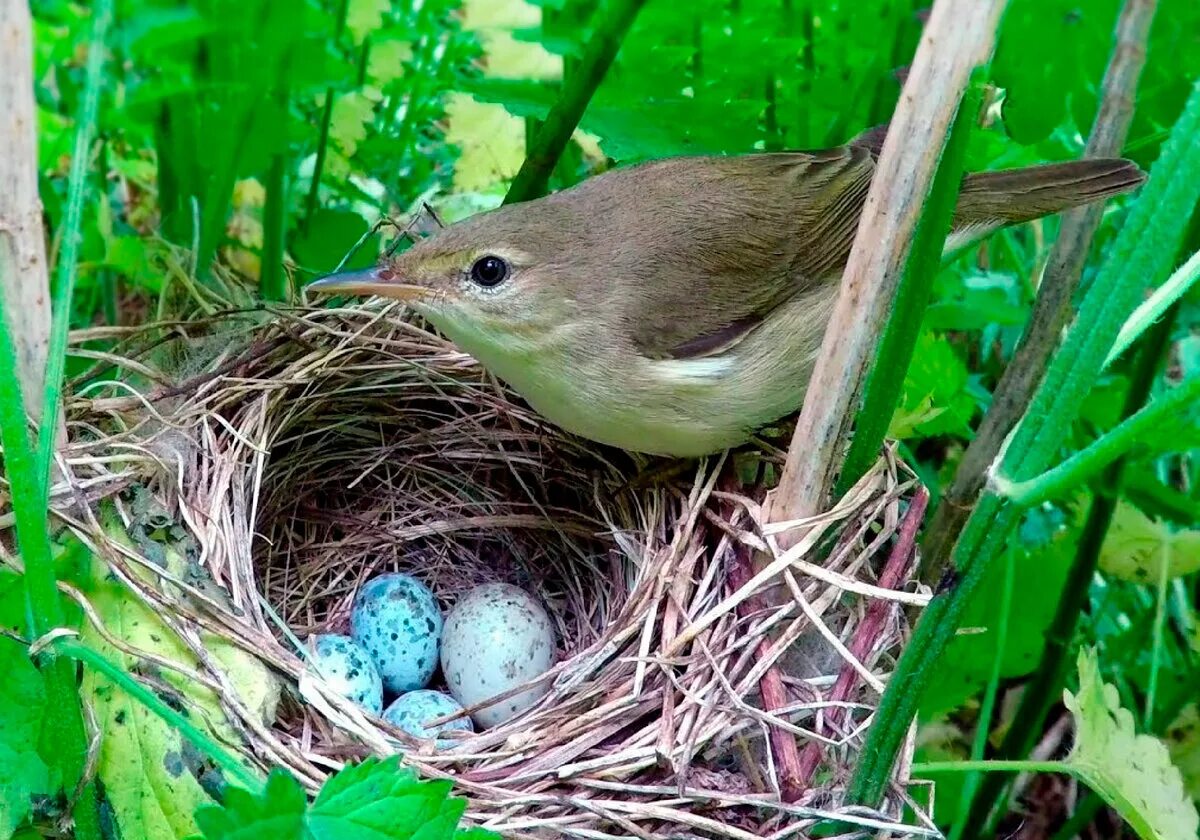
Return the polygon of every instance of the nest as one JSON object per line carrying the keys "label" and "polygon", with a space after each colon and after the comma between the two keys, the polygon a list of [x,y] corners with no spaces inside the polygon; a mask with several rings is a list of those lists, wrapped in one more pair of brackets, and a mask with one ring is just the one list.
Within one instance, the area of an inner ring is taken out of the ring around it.
{"label": "nest", "polygon": [[[226,685],[193,630],[218,635],[257,657],[284,685],[283,699],[264,721],[227,691],[220,698],[242,739],[235,747],[258,765],[283,764],[312,790],[348,760],[400,750],[423,776],[451,778],[470,802],[466,819],[514,837],[796,837],[834,815],[868,833],[936,834],[900,778],[880,812],[840,805],[870,714],[906,634],[905,605],[921,605],[901,530],[915,485],[889,454],[825,515],[789,526],[794,548],[779,550],[783,528],[761,524],[762,486],[733,478],[775,469],[770,453],[672,466],[593,446],[553,429],[445,340],[393,307],[228,314],[206,322],[158,325],[124,334],[118,350],[91,355],[124,368],[125,387],[102,382],[79,389],[69,405],[72,435],[54,500],[60,514],[142,598],[171,619],[215,684]],[[559,651],[544,698],[517,718],[442,749],[414,740],[336,696],[305,674],[300,641],[313,632],[346,632],[350,600],[361,582],[390,570],[421,576],[447,608],[473,584],[503,579],[537,595],[557,624]],[[102,499],[110,503],[126,528],[145,531],[146,502],[186,543],[187,569],[171,576],[135,541],[115,541],[93,513]],[[754,574],[754,553],[775,557],[766,571]]]}

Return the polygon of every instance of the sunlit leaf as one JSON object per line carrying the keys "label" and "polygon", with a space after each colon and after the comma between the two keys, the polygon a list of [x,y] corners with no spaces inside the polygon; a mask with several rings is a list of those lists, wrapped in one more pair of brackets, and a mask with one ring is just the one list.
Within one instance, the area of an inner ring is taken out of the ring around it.
{"label": "sunlit leaf", "polygon": [[1142,583],[1158,580],[1164,568],[1169,580],[1200,570],[1200,530],[1186,529],[1175,529],[1164,521],[1152,519],[1131,503],[1123,499],[1118,502],[1099,556],[1099,567],[1106,573],[1125,580]]}
{"label": "sunlit leaf", "polygon": [[1145,840],[1194,840],[1200,830],[1200,816],[1185,792],[1180,772],[1171,762],[1167,746],[1157,738],[1136,732],[1132,713],[1121,707],[1117,688],[1102,682],[1095,650],[1085,649],[1078,656],[1079,689],[1076,694],[1065,690],[1062,699],[1075,721],[1075,741],[1067,761],[1092,788]]}

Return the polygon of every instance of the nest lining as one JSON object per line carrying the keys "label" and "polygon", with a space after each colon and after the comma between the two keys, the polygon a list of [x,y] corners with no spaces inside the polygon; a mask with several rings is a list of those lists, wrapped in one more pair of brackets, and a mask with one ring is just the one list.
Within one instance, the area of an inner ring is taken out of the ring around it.
{"label": "nest lining", "polygon": [[[886,828],[914,835],[934,833],[926,819],[904,826],[895,819],[910,802],[901,785],[880,813],[837,807],[870,710],[905,633],[899,601],[921,600],[874,587],[911,486],[887,457],[831,511],[807,524],[798,557],[822,541],[833,547],[819,566],[788,566],[789,603],[766,610],[758,595],[781,577],[749,579],[749,548],[776,547],[759,523],[761,492],[731,488],[725,459],[712,459],[677,479],[646,480],[642,461],[565,436],[530,412],[451,344],[391,308],[308,310],[229,318],[215,340],[173,339],[191,350],[188,376],[157,374],[144,352],[173,331],[140,330],[112,360],[147,374],[139,393],[92,389],[73,401],[69,482],[58,490],[66,518],[119,565],[137,561],[113,547],[78,505],[146,484],[196,544],[195,563],[221,591],[184,615],[243,645],[299,689],[268,728],[245,720],[246,752],[258,760],[284,763],[312,788],[348,759],[402,748],[424,775],[453,777],[472,803],[467,818],[517,837],[792,837],[834,813],[872,832]],[[345,632],[350,601],[364,579],[393,570],[413,572],[433,588],[445,608],[475,584],[504,579],[538,595],[557,624],[560,661],[546,677],[551,690],[531,711],[442,752],[411,740],[306,679],[293,641],[314,632]],[[788,803],[770,733],[794,738],[810,768],[805,789]],[[790,650],[785,708],[765,713],[759,685]],[[869,606],[886,607],[886,618],[859,659],[847,650]],[[858,687],[849,693],[834,687],[849,674]],[[133,586],[150,589],[141,576],[125,575]],[[162,604],[160,591],[142,595]]]}

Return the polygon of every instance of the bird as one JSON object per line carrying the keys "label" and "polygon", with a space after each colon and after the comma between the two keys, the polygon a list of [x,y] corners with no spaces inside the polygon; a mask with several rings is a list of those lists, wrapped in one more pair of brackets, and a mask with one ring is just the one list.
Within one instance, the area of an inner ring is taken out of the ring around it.
{"label": "bird", "polygon": [[[522,203],[504,205],[451,224],[367,269],[338,272],[307,285],[306,292],[399,298],[516,392],[540,415],[571,434],[628,451],[675,458],[697,458],[737,446],[801,408],[875,169],[882,140],[867,139],[824,150],[670,157],[614,168],[560,191]],[[964,174],[944,252],[948,253],[996,230],[1135,190],[1146,177],[1130,160],[1106,157]]]}

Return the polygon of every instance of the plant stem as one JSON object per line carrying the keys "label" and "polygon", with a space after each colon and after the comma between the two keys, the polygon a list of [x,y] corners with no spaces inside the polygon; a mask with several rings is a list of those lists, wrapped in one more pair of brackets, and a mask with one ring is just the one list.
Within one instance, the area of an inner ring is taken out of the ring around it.
{"label": "plant stem", "polygon": [[[0,436],[16,528],[17,548],[25,565],[24,587],[27,637],[33,640],[64,624],[64,614],[58,593],[45,504],[40,501],[43,482],[27,430],[27,417],[19,380],[15,376],[0,375]],[[46,755],[48,763],[57,765],[69,793],[83,776],[87,753],[87,736],[79,704],[74,667],[69,660],[52,658],[38,663],[45,680],[47,707],[53,711],[47,716],[42,743],[50,748]],[[5,293],[17,283],[9,265],[0,265],[0,370],[15,370],[16,357]],[[94,785],[86,784],[73,812],[77,837],[87,840],[101,837]]]}
{"label": "plant stem", "polygon": [[902,387],[915,347],[940,263],[945,240],[949,232],[961,182],[968,138],[978,118],[986,69],[981,66],[974,69],[972,80],[963,95],[915,233],[899,286],[865,385],[863,401],[855,416],[855,431],[834,492],[835,497],[843,496],[876,460],[901,395]]}
{"label": "plant stem", "polygon": [[565,81],[561,94],[547,115],[504,199],[504,204],[520,203],[546,194],[550,176],[578,125],[588,104],[612,63],[626,34],[646,0],[612,0],[596,12],[596,25],[578,65]]}
{"label": "plant stem", "polygon": [[[1110,255],[1084,299],[1075,321],[1002,456],[1001,471],[1021,480],[1042,471],[1056,454],[1102,369],[1118,333],[1146,284],[1166,276],[1200,193],[1200,84],[1196,84],[1156,163],[1146,187],[1114,243]],[[853,802],[876,805],[889,782],[892,765],[932,672],[951,637],[972,594],[1010,538],[1020,513],[992,492],[985,492],[970,516],[953,552],[954,573],[926,608],[895,669],[879,705],[847,794]]]}
{"label": "plant stem", "polygon": [[[318,207],[319,190],[328,148],[334,93],[334,87],[328,87],[326,90],[315,161],[305,207],[303,226],[307,229]],[[350,0],[342,0],[337,22],[335,39],[340,39],[345,27]]]}
{"label": "plant stem", "polygon": [[1159,318],[1200,279],[1200,251],[1197,251],[1163,284],[1136,310],[1123,327],[1106,364],[1110,364],[1119,356],[1147,329]]}
{"label": "plant stem", "polygon": [[[768,522],[792,521],[823,512],[842,466],[857,401],[861,398],[871,358],[877,352],[911,248],[950,129],[974,69],[990,57],[997,23],[1005,6],[1004,0],[987,0],[959,5],[950,0],[937,0],[922,38],[898,108],[885,138],[828,325],[777,487],[770,492],[765,511]],[[797,533],[779,534],[780,548],[786,550]]]}
{"label": "plant stem", "polygon": [[[1070,316],[1070,303],[1081,278],[1086,258],[1103,213],[1103,205],[1098,203],[1063,213],[1058,239],[1053,246],[1025,335],[995,390],[992,404],[970,444],[923,540],[923,582],[933,586],[944,574],[953,550],[991,467],[1011,430],[1026,411]],[[1124,145],[1133,115],[1134,95],[1145,59],[1145,45],[1158,0],[1126,0],[1116,27],[1114,49],[1102,83],[1102,96],[1085,151],[1085,158],[1117,156]]]}
{"label": "plant stem", "polygon": [[[1036,669],[1026,684],[1012,722],[996,752],[1001,759],[1027,755],[1038,741],[1047,714],[1057,698],[1069,667],[1078,624],[1099,559],[1099,554],[1123,485],[1125,462],[1120,458],[1108,467],[1100,481],[1083,526],[1078,546],[1053,618],[1046,632],[1046,644]],[[1167,318],[1157,324],[1145,338],[1123,409],[1125,416],[1132,415],[1147,399],[1157,370],[1169,347],[1173,318]],[[998,776],[984,779],[967,814],[967,826],[978,834],[1004,793],[1007,783]]]}
{"label": "plant stem", "polygon": [[[971,761],[982,761],[985,755],[1001,679],[1003,660],[1007,642],[1009,621],[1011,617],[1012,600],[1015,572],[1015,560],[1012,552],[1008,552],[1005,557],[1006,567],[997,628],[997,640],[995,657],[979,715],[971,755]],[[978,774],[972,773],[965,782],[958,813],[965,815],[980,781]],[[960,840],[966,827],[964,820],[958,819],[955,824],[949,840]]]}
{"label": "plant stem", "polygon": [[1195,376],[1136,412],[1097,440],[1056,467],[1025,481],[1011,482],[998,475],[993,481],[996,490],[1020,507],[1029,508],[1058,496],[1070,488],[1084,483],[1103,468],[1125,454],[1151,431],[1177,413],[1186,410],[1189,405],[1200,397],[1200,376]]}
{"label": "plant stem", "polygon": [[62,232],[62,248],[58,265],[58,280],[52,306],[52,321],[44,388],[37,456],[40,481],[39,503],[44,507],[48,502],[50,476],[58,430],[62,382],[65,366],[72,300],[77,276],[79,246],[81,241],[82,208],[87,186],[87,171],[91,144],[96,128],[106,36],[112,17],[112,0],[97,0],[93,7],[93,26],[86,64],[84,96],[79,114],[68,181],[68,199]]}
{"label": "plant stem", "polygon": [[1029,760],[971,760],[969,761],[954,761],[914,763],[911,768],[913,775],[931,775],[945,773],[986,772],[1044,772],[1074,774],[1073,768],[1066,762],[1050,760],[1043,761]]}
{"label": "plant stem", "polygon": [[240,785],[250,791],[259,791],[264,782],[217,741],[169,706],[155,694],[101,654],[74,638],[63,636],[54,641],[53,647],[58,653],[76,660],[100,673],[171,726],[175,728]]}

